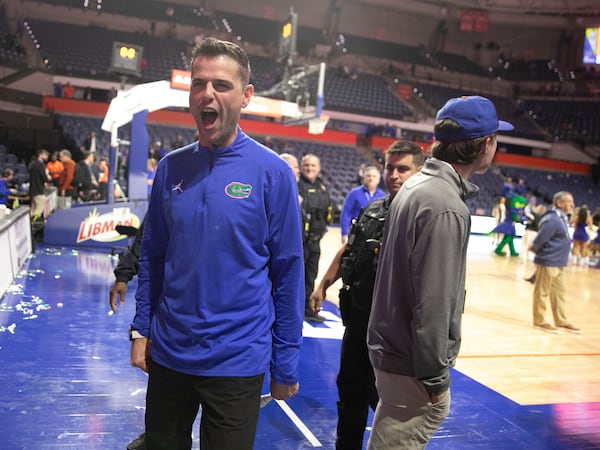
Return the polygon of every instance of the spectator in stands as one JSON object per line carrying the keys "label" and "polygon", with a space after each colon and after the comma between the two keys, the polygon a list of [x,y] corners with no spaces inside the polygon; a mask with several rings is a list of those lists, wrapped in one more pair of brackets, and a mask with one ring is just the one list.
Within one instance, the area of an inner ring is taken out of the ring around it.
{"label": "spectator in stands", "polygon": [[63,97],[63,85],[61,82],[57,82],[53,84],[54,92],[54,96],[59,98]]}
{"label": "spectator in stands", "polygon": [[347,195],[343,204],[340,219],[342,244],[346,244],[351,224],[353,219],[357,218],[361,210],[371,201],[378,198],[384,197],[385,193],[378,187],[381,177],[379,169],[374,166],[370,166],[365,169],[363,177],[362,185],[352,189]]}
{"label": "spectator in stands", "polygon": [[476,95],[450,99],[437,113],[434,130],[436,140],[431,147],[432,158],[425,161],[422,170],[407,180],[391,203],[384,231],[373,295],[372,309],[369,321],[367,343],[376,378],[377,389],[380,399],[374,416],[368,449],[424,448],[450,411],[450,369],[455,363],[461,340],[461,321],[465,299],[466,254],[472,217],[464,201],[478,194],[479,188],[467,180],[475,173],[485,173],[496,154],[498,130],[512,130],[512,125],[498,120],[495,106],[487,99]]}
{"label": "spectator in stands", "polygon": [[61,176],[59,186],[59,195],[64,197],[65,196],[73,196],[75,192],[73,185],[73,181],[75,170],[75,163],[71,157],[71,153],[68,149],[64,149],[59,152],[59,158],[62,164],[63,164],[64,170]]}
{"label": "spectator in stands", "polygon": [[14,173],[12,169],[8,168],[3,170],[0,174],[0,205],[5,205],[11,207],[9,200],[9,195],[16,195],[18,192],[18,190],[10,187],[10,183],[14,178]]}
{"label": "spectator in stands", "polygon": [[62,175],[64,171],[64,167],[62,163],[58,157],[58,152],[53,152],[50,156],[48,161],[46,167],[50,176],[52,185],[59,189],[60,185],[60,180]]}
{"label": "spectator in stands", "polygon": [[506,176],[503,183],[502,190],[502,196],[506,198],[508,200],[514,195],[515,191],[515,186],[512,177],[508,176]]}
{"label": "spectator in stands", "polygon": [[[568,322],[565,311],[566,293],[566,285],[564,273],[564,268],[568,265],[571,242],[569,232],[568,215],[572,213],[574,208],[574,200],[571,192],[561,191],[553,195],[553,207],[547,211],[540,221],[539,231],[531,247],[531,251],[535,253],[534,263],[536,268],[536,273],[533,296],[533,324],[535,328],[551,333],[557,333],[562,330],[581,335],[582,330]],[[546,307],[550,303],[555,326],[552,325],[545,320]]]}
{"label": "spectator in stands", "polygon": [[519,178],[517,183],[514,187],[514,192],[519,195],[524,196],[526,196],[528,188],[526,183],[524,179],[523,178]]}
{"label": "spectator in stands", "polygon": [[305,279],[305,309],[304,318],[308,321],[324,322],[325,318],[314,312],[310,304],[310,295],[314,288],[314,284],[318,271],[318,266],[321,253],[320,242],[327,230],[327,226],[332,222],[332,203],[327,188],[319,175],[321,170],[320,160],[315,154],[306,154],[301,161],[301,174],[298,183],[298,193],[302,200],[303,237]]}
{"label": "spectator in stands", "polygon": [[74,87],[71,85],[69,81],[67,81],[63,88],[63,97],[69,99],[73,98],[74,91]]}
{"label": "spectator in stands", "polygon": [[33,221],[44,221],[45,189],[46,183],[51,182],[46,167],[46,162],[48,158],[48,151],[44,149],[39,149],[36,153],[36,159],[29,165],[29,184],[30,206],[30,215]]}
{"label": "spectator in stands", "polygon": [[384,136],[395,138],[397,137],[397,128],[390,124],[386,122],[384,132]]}

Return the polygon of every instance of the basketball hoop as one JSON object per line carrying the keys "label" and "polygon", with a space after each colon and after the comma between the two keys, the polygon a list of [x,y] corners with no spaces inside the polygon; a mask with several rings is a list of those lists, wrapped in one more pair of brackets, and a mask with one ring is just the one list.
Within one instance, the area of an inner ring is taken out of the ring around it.
{"label": "basketball hoop", "polygon": [[308,125],[309,123],[309,128],[308,132],[315,135],[319,134],[323,134],[327,124],[329,120],[329,116],[325,115],[320,116],[309,120]]}

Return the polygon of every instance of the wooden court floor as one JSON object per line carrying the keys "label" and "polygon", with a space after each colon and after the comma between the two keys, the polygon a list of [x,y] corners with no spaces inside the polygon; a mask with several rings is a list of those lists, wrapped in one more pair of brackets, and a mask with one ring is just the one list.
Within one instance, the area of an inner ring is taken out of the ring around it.
{"label": "wooden court floor", "polygon": [[[463,373],[520,404],[587,402],[600,402],[600,269],[572,265],[565,270],[569,289],[567,312],[569,320],[584,331],[581,336],[563,332],[556,335],[543,332],[532,327],[532,303],[533,285],[523,280],[534,272],[533,254],[526,260],[521,257],[501,257],[494,254],[492,238],[488,236],[474,235],[470,238],[468,253],[466,306],[463,318],[463,341],[456,368]],[[319,269],[319,280],[340,245],[339,229],[333,227],[323,240],[323,253]],[[327,291],[327,297],[336,303],[339,281]],[[518,238],[514,243],[518,250],[521,242]],[[553,322],[548,306],[548,321]]]}
{"label": "wooden court floor", "polygon": [[[41,449],[122,449],[143,430],[146,375],[129,366],[127,328],[134,312],[135,279],[131,284],[126,304],[114,316],[108,313],[108,291],[114,280],[112,273],[115,258],[97,251],[39,246],[0,303],[0,450]],[[533,271],[532,261],[493,255],[491,237],[471,236],[467,277],[467,300],[463,321],[463,342],[456,369],[452,371],[453,402],[450,415],[428,446],[428,450],[496,449],[501,450],[530,449],[600,449],[600,270],[594,268],[568,267],[567,274],[570,291],[567,311],[571,322],[585,331],[582,335],[544,333],[531,327],[532,285],[522,279]],[[337,393],[335,384],[343,329],[336,305],[339,282],[330,288],[323,313],[328,320],[322,324],[304,323],[299,394],[286,402],[272,403],[261,410],[255,450],[274,450],[319,448],[334,449]],[[324,272],[340,244],[339,228],[332,227],[323,240],[320,274]],[[193,448],[199,448],[196,424]],[[371,428],[365,429],[365,443]]]}

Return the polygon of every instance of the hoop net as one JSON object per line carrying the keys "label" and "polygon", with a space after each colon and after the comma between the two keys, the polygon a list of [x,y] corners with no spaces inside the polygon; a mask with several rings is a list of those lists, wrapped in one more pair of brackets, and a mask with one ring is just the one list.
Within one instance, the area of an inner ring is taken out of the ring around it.
{"label": "hoop net", "polygon": [[309,129],[308,132],[315,135],[319,134],[323,134],[327,124],[329,121],[329,116],[325,115],[308,120]]}

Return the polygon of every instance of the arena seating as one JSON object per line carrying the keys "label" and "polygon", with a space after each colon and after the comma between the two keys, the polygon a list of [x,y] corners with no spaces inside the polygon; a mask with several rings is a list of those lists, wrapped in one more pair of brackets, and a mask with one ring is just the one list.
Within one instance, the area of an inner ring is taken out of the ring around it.
{"label": "arena seating", "polygon": [[[101,12],[108,14],[119,14],[125,16],[131,16],[152,21],[165,21],[182,23],[208,29],[215,28],[211,18],[203,15],[201,9],[175,3],[170,3],[170,17],[167,13],[165,5],[157,2],[142,0],[127,0],[126,2],[114,1],[103,2],[101,6]],[[59,5],[71,8],[81,9],[83,4],[88,2],[75,2],[72,0],[36,0],[45,3],[49,3],[53,5]],[[89,9],[92,11],[97,8],[95,2],[89,2]]]}
{"label": "arena seating", "polygon": [[466,56],[462,55],[453,54],[445,52],[436,52],[430,56],[431,62],[444,70],[482,76],[489,76],[489,74],[479,65],[469,60]]}
{"label": "arena seating", "polygon": [[[173,39],[165,39],[139,33],[129,33],[112,30],[96,26],[81,26],[36,20],[27,21],[31,35],[35,36],[40,45],[40,53],[48,62],[49,67],[57,73],[95,78],[116,79],[114,75],[110,75],[110,67],[113,41],[122,42],[144,46],[144,59],[147,64],[142,74],[142,81],[153,81],[165,79],[170,79],[172,69],[189,70],[186,56],[186,43]],[[94,37],[86,40],[85,36]]]}
{"label": "arena seating", "polygon": [[498,65],[493,67],[493,75],[504,79],[520,81],[540,81],[559,82],[562,78],[560,73],[552,61],[544,60],[523,60],[507,61],[500,59]]}
{"label": "arena seating", "polygon": [[250,62],[252,70],[251,77],[251,81],[255,88],[255,92],[260,92],[268,89],[272,87],[281,80],[284,72],[284,66],[271,58],[268,58],[263,56],[251,55],[250,58]]}
{"label": "arena seating", "polygon": [[[115,75],[107,75],[113,41],[121,41],[144,46],[147,64],[141,82],[169,78],[171,68],[189,69],[186,54],[189,43],[175,39],[155,36],[151,33],[128,33],[97,26],[82,26],[54,23],[34,18],[29,24],[40,43],[40,53],[49,59],[51,69],[54,73],[104,79],[116,79]],[[521,103],[509,98],[485,94],[494,102],[501,118],[511,121],[515,126],[514,136],[542,140],[568,140],[586,144],[600,142],[599,106],[596,102],[567,100],[562,98],[538,99],[527,98]],[[350,112],[380,119],[395,119],[414,120],[415,114],[412,106],[393,93],[385,76],[360,72],[353,67],[350,74],[332,65],[328,69],[325,84],[325,108],[334,111]],[[472,75],[489,76],[478,66],[463,56],[441,52],[429,53],[424,48],[404,46],[349,35],[353,54],[388,59],[391,68],[396,61]],[[285,150],[300,156],[310,151],[321,157],[324,178],[330,187],[336,205],[340,206],[347,190],[355,184],[356,169],[363,159],[354,149],[309,142],[287,141]],[[598,192],[586,176],[533,171],[524,175],[532,192],[545,198],[562,186],[574,192],[577,203],[595,204]],[[109,135],[100,130],[101,119],[58,115],[58,121],[63,130],[80,147],[90,130],[97,130],[99,155],[106,155],[109,147]],[[546,61],[531,61],[527,64],[515,63],[496,67],[493,74],[510,79],[555,81],[557,73]],[[489,172],[473,179],[481,188],[480,196],[466,202],[473,213],[489,213],[500,190],[502,174]],[[252,79],[257,91],[268,89],[282,79],[283,64],[265,56],[251,55]],[[405,82],[413,86],[414,92],[426,101],[433,110],[438,109],[448,98],[468,94],[479,94],[424,81],[419,83],[407,77]],[[229,15],[230,20],[236,30],[245,35],[258,26],[262,32],[256,34],[258,42],[269,43],[265,20]],[[149,124],[150,144],[159,139],[168,148],[179,131],[190,141],[193,133],[189,129]],[[165,11],[154,8],[133,8],[122,6],[120,2],[106,2],[103,11],[118,14],[130,14],[135,9],[139,17],[165,21]],[[202,27],[215,26],[207,17],[188,15],[190,6],[174,5],[174,16],[178,22],[187,23],[188,19]],[[316,31],[310,38],[310,46],[298,50],[305,53],[323,38]],[[129,129],[123,126],[119,133],[122,139],[129,139]],[[7,34],[6,20],[0,20],[0,33]],[[57,0],[50,3],[72,6],[71,0]],[[316,84],[316,74],[308,78],[313,91]],[[144,0],[130,0],[141,4]],[[83,35],[94,39],[81,39]]]}
{"label": "arena seating", "polygon": [[[187,43],[173,39],[165,39],[138,33],[128,33],[97,27],[85,27],[34,20],[29,22],[32,31],[40,42],[40,52],[49,59],[51,68],[59,73],[96,77],[107,76],[113,41],[118,40],[144,46],[147,66],[143,74],[143,81],[167,79],[172,68],[189,69],[185,53]],[[598,106],[583,102],[567,102],[559,100],[527,101],[525,108],[509,98],[489,96],[495,103],[500,115],[515,124],[514,136],[541,140],[558,139],[579,140],[584,143],[597,142],[600,132]],[[391,91],[385,79],[377,75],[359,73],[351,77],[330,67],[327,74],[325,87],[326,95],[325,100],[327,109],[385,118],[413,120],[414,113],[411,107]],[[257,91],[267,89],[280,80],[283,73],[283,66],[272,59],[260,56],[252,56],[254,71],[252,82],[256,85]],[[470,93],[463,90],[426,83],[411,83],[418,94],[428,102],[434,110],[438,108],[449,98]],[[465,58],[440,52],[435,55],[436,62],[449,65],[458,71]],[[548,112],[537,114],[535,122],[525,111],[533,108]],[[418,54],[424,57],[419,63],[433,64],[432,59],[422,55],[418,50],[412,53],[415,61]],[[91,34],[95,37],[90,43],[77,37]],[[313,90],[316,83],[316,74],[308,78]]]}
{"label": "arena seating", "polygon": [[0,64],[20,69],[26,68],[25,52],[18,42],[17,37],[9,28],[3,6],[0,9]]}
{"label": "arena seating", "polygon": [[[75,25],[59,24],[37,20],[29,20],[29,27],[40,43],[40,51],[49,61],[50,67],[59,73],[96,77],[108,74],[113,41],[120,41],[144,46],[144,54],[147,61],[147,66],[143,74],[143,81],[151,81],[161,79],[169,79],[171,68],[189,69],[185,56],[185,43],[172,39],[162,39],[142,34],[125,33],[98,27],[84,27]],[[376,75],[360,74],[354,79],[341,77],[331,70],[326,78],[327,109],[392,118],[410,118],[413,114],[410,107],[390,91],[384,79]],[[253,57],[252,62],[257,68],[252,81],[257,81],[259,90],[265,88],[281,79],[283,68],[272,60],[262,57]],[[313,74],[308,81],[312,84],[312,89],[316,92],[317,75]],[[93,34],[94,40],[79,39],[79,36]]]}
{"label": "arena seating", "polygon": [[[97,118],[57,114],[57,121],[63,132],[77,144],[80,148],[91,131],[96,131],[97,147],[97,154],[101,156],[108,156],[110,147],[110,134],[101,129],[102,119]],[[149,123],[147,126],[149,137],[149,145],[153,146],[156,141],[160,141],[165,147],[170,149],[173,142],[175,142],[177,133],[181,133],[185,142],[193,142],[194,131],[189,128],[169,126]],[[127,125],[119,128],[119,138],[128,141],[130,138],[130,127]]]}
{"label": "arena seating", "polygon": [[[533,122],[530,116],[524,112],[520,106],[513,100],[502,97],[490,95],[486,95],[495,104],[499,117],[510,122],[515,126],[515,130],[511,132],[511,135],[532,139],[543,140],[547,139],[548,133],[543,130]],[[481,93],[475,92],[470,92],[455,88],[423,83],[414,83],[413,88],[415,94],[420,95],[432,108],[436,110],[443,106],[447,99],[464,95],[478,95]]]}
{"label": "arena seating", "polygon": [[[410,106],[390,91],[389,87],[385,80],[377,75],[358,73],[354,76],[347,76],[340,71],[329,70],[325,80],[325,109],[360,114],[376,117],[409,120],[413,120],[414,112]],[[316,84],[317,78],[316,74],[311,77],[311,83]]]}
{"label": "arena seating", "polygon": [[536,195],[550,205],[554,193],[563,190],[571,192],[574,197],[576,205],[580,205],[587,204],[593,211],[595,207],[600,207],[600,186],[593,183],[589,175],[560,172],[554,172],[516,167],[502,167],[504,175],[510,176],[515,180],[523,177],[531,194]]}
{"label": "arena seating", "polygon": [[19,161],[17,156],[15,154],[8,152],[6,145],[0,143],[0,171],[7,169],[12,169],[19,184],[20,185],[24,183],[28,182],[29,176],[27,165],[23,161]]}
{"label": "arena seating", "polygon": [[[472,214],[489,215],[497,197],[502,194],[502,185],[505,176],[510,176],[514,179],[523,178],[528,186],[528,193],[537,196],[547,203],[551,203],[553,193],[559,190],[567,190],[573,193],[577,204],[587,204],[592,210],[600,204],[600,186],[593,185],[590,176],[521,168],[510,166],[499,166],[481,175],[474,175],[471,180],[481,188],[478,197],[465,201]],[[326,144],[315,141],[306,141],[286,139],[274,141],[272,148],[279,153],[287,152],[293,154],[300,160],[302,156],[308,153],[315,153],[321,160],[322,176],[329,189],[334,204],[339,212],[348,191],[355,186],[358,167],[362,163],[371,163],[353,147]],[[110,143],[108,133],[100,130],[102,119],[65,115],[61,114],[57,117],[62,129],[80,146],[91,130],[95,130],[98,141],[98,155],[107,156]],[[185,142],[193,142],[193,129],[176,127],[151,123],[147,125],[150,146],[159,139],[167,149],[175,139],[177,133],[182,133]],[[119,138],[129,140],[129,128],[125,126],[119,129]]]}
{"label": "arena seating", "polygon": [[576,141],[583,144],[592,144],[600,142],[600,104],[596,101],[567,99],[524,99],[524,108],[539,125],[548,130],[554,140]]}
{"label": "arena seating", "polygon": [[499,166],[494,170],[490,170],[482,175],[475,175],[469,180],[480,186],[480,192],[478,196],[466,201],[472,214],[482,214],[489,215],[497,197],[502,196],[502,185],[505,176],[510,176],[515,180],[523,177],[528,187],[528,194],[536,196],[540,202],[551,204],[554,193],[562,190],[572,192],[576,205],[587,205],[592,211],[600,205],[600,186],[594,184],[588,175],[521,168],[510,166]]}
{"label": "arena seating", "polygon": [[[358,153],[354,147],[337,146],[309,141],[286,140],[284,145],[273,149],[279,152],[288,152],[293,154],[299,159],[307,153],[314,153],[321,159],[322,175],[329,188],[334,204],[340,209],[347,192],[354,184],[358,168],[361,163],[367,163],[366,159]],[[97,143],[97,153],[101,156],[108,156],[110,145],[110,134],[101,130],[102,119],[58,114],[57,120],[64,133],[68,135],[77,145],[81,146],[91,130],[96,131]],[[193,142],[194,129],[169,126],[149,123],[146,127],[148,131],[150,147],[157,141],[161,141],[166,148],[170,148],[176,137],[177,133],[181,133],[185,142]],[[128,126],[124,126],[119,129],[119,139],[130,140],[130,130]]]}

